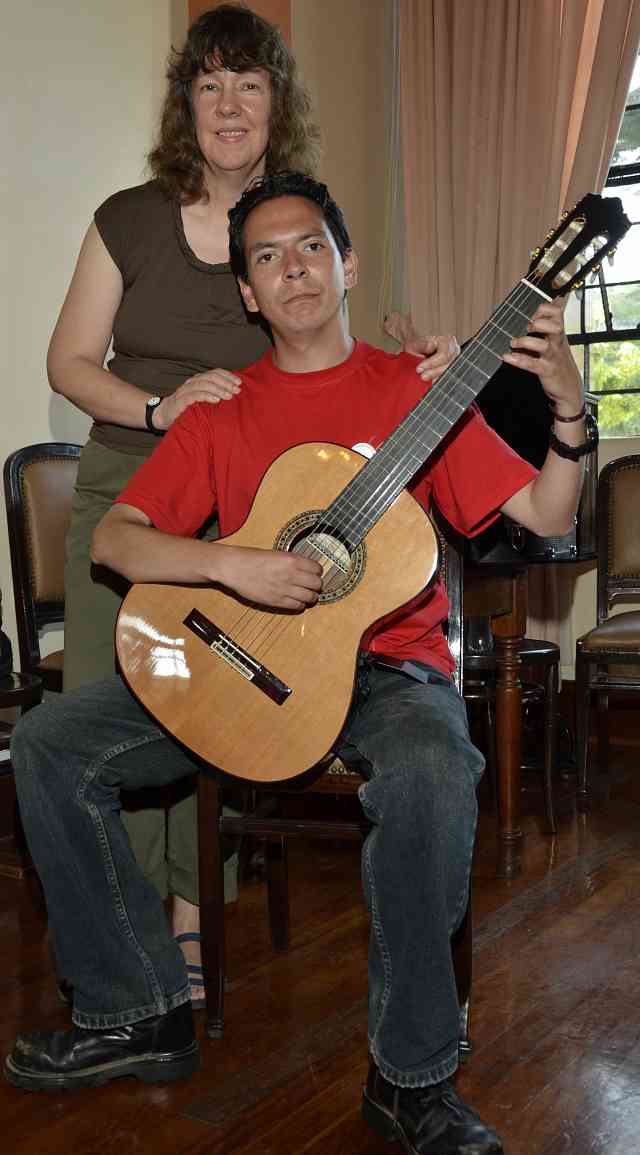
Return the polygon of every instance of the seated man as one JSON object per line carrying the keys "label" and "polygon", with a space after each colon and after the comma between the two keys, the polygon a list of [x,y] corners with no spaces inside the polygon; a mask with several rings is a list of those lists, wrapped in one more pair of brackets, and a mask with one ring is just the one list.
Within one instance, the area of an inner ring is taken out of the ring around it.
{"label": "seated man", "polygon": [[[426,391],[410,355],[391,356],[347,335],[344,298],[357,279],[357,262],[341,213],[322,185],[298,174],[276,174],[247,191],[231,213],[231,261],[248,310],[262,313],[272,328],[275,349],[243,373],[243,390],[225,406],[192,405],[170,429],[149,462],[140,469],[95,533],[92,557],[136,582],[219,583],[232,595],[272,607],[311,615],[323,585],[320,564],[298,554],[206,542],[190,537],[216,506],[225,536],[245,522],[265,468],[289,446],[310,441],[379,446]],[[464,704],[451,682],[452,662],[441,627],[447,616],[446,595],[437,582],[400,613],[368,632],[354,702],[335,748],[359,753],[370,768],[360,799],[373,828],[363,848],[363,878],[371,917],[369,1035],[371,1065],[362,1107],[373,1129],[419,1155],[502,1152],[500,1140],[458,1096],[448,1081],[458,1062],[458,1009],[449,940],[466,909],[476,818],[476,790],[484,759],[470,742]],[[20,1036],[4,1068],[10,1082],[29,1091],[96,1085],[127,1074],[152,1083],[186,1077],[199,1065],[184,959],[167,926],[162,904],[136,864],[119,817],[119,791],[169,783],[194,771],[194,760],[151,720],[122,681],[115,678],[47,702],[24,717],[15,730],[12,755],[24,827],[44,887],[57,959],[74,988],[73,1028]],[[419,473],[411,490],[425,508],[434,500],[458,530],[475,534],[502,511],[539,534],[562,534],[572,523],[581,484],[581,465],[550,451],[539,474],[489,429],[473,405]],[[570,444],[584,439],[582,385],[564,336],[561,306],[544,302],[537,310],[530,334],[515,341],[511,362],[537,371]]]}

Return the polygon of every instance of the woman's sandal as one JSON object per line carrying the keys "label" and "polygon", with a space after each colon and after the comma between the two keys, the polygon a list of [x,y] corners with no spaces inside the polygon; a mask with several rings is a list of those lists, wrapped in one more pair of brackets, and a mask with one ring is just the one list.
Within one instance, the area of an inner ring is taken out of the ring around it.
{"label": "woman's sandal", "polygon": [[[191,1004],[193,1010],[206,1009],[206,999],[204,995],[194,998],[193,993],[194,988],[203,988],[203,969],[201,965],[190,963],[185,958],[188,979],[192,993]],[[194,932],[189,933],[184,933],[174,936],[176,943],[181,944],[187,942],[201,942],[201,934]]]}

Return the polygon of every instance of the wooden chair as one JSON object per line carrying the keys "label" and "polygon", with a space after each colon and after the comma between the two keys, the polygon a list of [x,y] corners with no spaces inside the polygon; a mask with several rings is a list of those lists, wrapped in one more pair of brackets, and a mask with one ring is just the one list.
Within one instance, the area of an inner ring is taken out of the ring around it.
{"label": "wooden chair", "polygon": [[[40,702],[43,689],[62,691],[63,650],[59,650],[43,658],[40,649],[40,635],[45,626],[62,624],[64,617],[64,541],[69,521],[80,447],[64,443],[45,443],[26,447],[11,454],[4,464],[4,485],[18,640],[20,674],[8,673],[0,682],[0,706],[16,706],[22,713]],[[32,866],[22,833],[9,762],[5,762],[3,786],[6,796],[4,805],[10,809],[10,825],[0,851],[0,873],[23,878]],[[8,745],[11,727],[7,725],[0,737]]]}
{"label": "wooden chair", "polygon": [[[362,840],[370,827],[363,815],[352,821],[333,815],[315,818],[287,813],[287,804],[294,798],[312,794],[337,797],[356,793],[363,780],[357,767],[346,766],[330,755],[322,763],[294,781],[252,789],[246,813],[236,816],[222,815],[222,789],[215,778],[202,772],[198,777],[198,793],[200,908],[203,974],[207,1003],[205,1032],[209,1038],[221,1037],[223,1029],[225,957],[224,944],[224,899],[222,877],[224,835],[260,837],[266,839],[266,859],[268,906],[272,943],[275,950],[287,950],[289,943],[289,915],[286,840],[291,837]],[[450,531],[440,527],[441,569],[449,597],[448,641],[457,665],[458,689],[462,683],[462,561],[459,547]],[[462,924],[451,942],[460,1008],[460,1054],[463,1061],[470,1052],[468,1023],[472,970],[472,931],[470,903]]]}
{"label": "wooden chair", "polygon": [[622,603],[640,603],[640,454],[621,457],[604,467],[599,477],[597,491],[597,625],[576,642],[576,756],[578,775],[578,804],[581,809],[588,808],[591,793],[588,769],[589,758],[590,710],[592,694],[598,695],[598,760],[601,771],[606,769],[608,758],[608,697],[610,692],[640,692],[640,610],[612,613],[612,607]]}
{"label": "wooden chair", "polygon": [[62,691],[63,649],[42,658],[40,648],[40,635],[45,626],[62,624],[64,620],[64,549],[80,453],[80,445],[54,442],[32,445],[16,451],[7,458],[4,467],[4,482],[21,674],[39,677],[46,690]]}

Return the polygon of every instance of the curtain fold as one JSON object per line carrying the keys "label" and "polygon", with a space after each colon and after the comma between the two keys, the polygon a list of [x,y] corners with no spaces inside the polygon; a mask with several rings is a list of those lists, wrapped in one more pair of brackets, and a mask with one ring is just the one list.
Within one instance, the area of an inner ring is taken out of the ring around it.
{"label": "curtain fold", "polygon": [[[640,0],[397,0],[404,210],[407,236],[407,275],[413,320],[421,331],[455,331],[464,339],[473,333],[526,267],[529,252],[555,223],[561,211],[585,193],[601,189],[616,138],[640,36]],[[386,299],[383,312],[394,303]]]}
{"label": "curtain fold", "polygon": [[[462,341],[472,335],[527,268],[529,253],[555,224],[563,208],[572,206],[584,193],[602,189],[618,132],[640,37],[640,0],[397,0],[401,142],[406,240],[406,275],[412,320],[419,333],[454,332]],[[530,626],[547,639],[560,641],[565,656],[574,649],[569,630],[570,596],[559,585],[553,567],[540,567],[530,584],[533,619]],[[394,302],[383,299],[382,312],[387,312]]]}

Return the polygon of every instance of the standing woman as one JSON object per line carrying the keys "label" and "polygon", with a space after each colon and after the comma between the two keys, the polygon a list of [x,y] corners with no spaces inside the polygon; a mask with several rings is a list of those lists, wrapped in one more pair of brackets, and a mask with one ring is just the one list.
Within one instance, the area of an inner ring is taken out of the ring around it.
{"label": "standing woman", "polygon": [[[309,100],[297,77],[294,62],[277,28],[246,8],[228,3],[203,14],[190,28],[184,50],[172,54],[158,143],[148,157],[153,180],[115,194],[100,206],[84,239],[73,278],[50,344],[48,366],[50,385],[94,419],[82,454],[67,546],[64,690],[109,677],[114,671],[114,623],[126,587],[115,573],[90,564],[89,544],[94,527],[176,417],[194,401],[217,404],[242,388],[240,370],[259,358],[270,344],[268,335],[245,310],[228,262],[228,212],[251,181],[265,172],[295,168],[312,174],[318,158],[319,134],[309,117]],[[204,1005],[199,963],[195,796],[192,790],[167,812],[160,806],[129,810],[125,821],[136,857],[163,897],[173,896],[172,930],[181,940],[191,972],[194,1005]],[[451,352],[430,341],[421,351],[435,351],[428,368],[446,363]],[[112,341],[114,347],[106,369],[103,364]]]}
{"label": "standing woman", "polygon": [[[268,334],[246,314],[228,262],[228,212],[249,182],[269,169],[296,168],[312,173],[318,157],[319,133],[309,119],[309,101],[297,78],[295,64],[277,29],[244,7],[225,5],[203,14],[190,29],[184,50],[172,54],[158,143],[149,156],[152,181],[114,194],[98,208],[82,245],[74,275],[48,350],[49,384],[94,419],[88,441],[82,452],[68,541],[65,580],[65,691],[110,676],[114,670],[114,623],[126,587],[113,572],[89,565],[89,544],[94,527],[176,417],[194,401],[218,403],[242,388],[237,371],[259,358],[270,344]],[[173,895],[173,929],[176,934],[198,930],[197,855],[194,794],[192,790],[166,814],[163,807],[130,810],[126,821],[134,853],[163,896]],[[187,957],[199,962],[197,942],[183,945]],[[194,984],[194,1002],[202,998],[201,986]],[[106,369],[103,363],[113,340],[113,350]]]}

